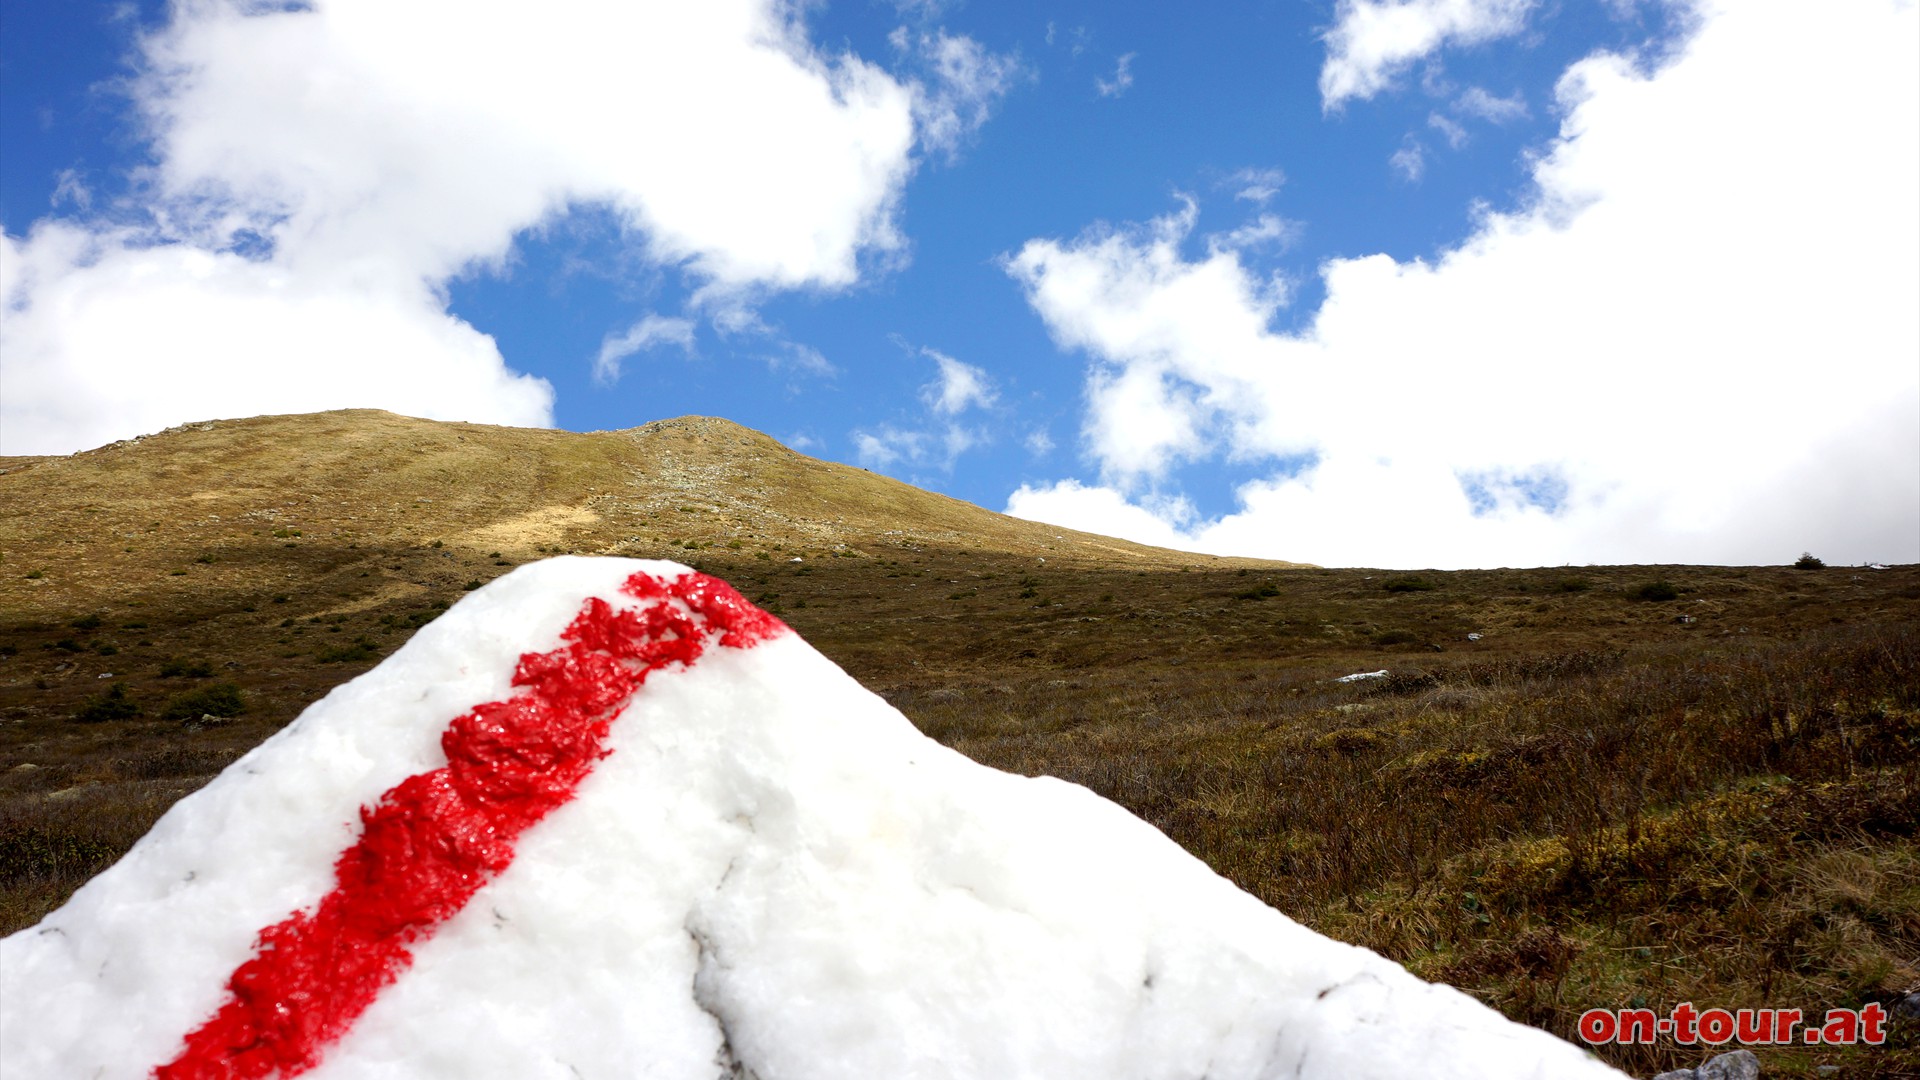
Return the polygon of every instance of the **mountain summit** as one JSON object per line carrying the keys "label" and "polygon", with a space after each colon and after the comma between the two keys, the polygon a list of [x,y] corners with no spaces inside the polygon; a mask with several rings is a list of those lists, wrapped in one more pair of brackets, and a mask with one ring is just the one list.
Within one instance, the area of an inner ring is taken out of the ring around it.
{"label": "mountain summit", "polygon": [[[681,417],[622,431],[585,433],[420,420],[371,409],[198,423],[64,457],[0,459],[0,546],[15,564],[50,567],[48,581],[0,574],[0,605],[78,610],[155,587],[171,598],[179,591],[165,576],[176,562],[208,567],[194,571],[198,587],[236,597],[281,587],[312,588],[315,577],[350,568],[380,571],[372,551],[437,544],[452,552],[496,552],[516,561],[558,552],[655,557],[667,548],[786,558],[795,554],[880,555],[933,549],[1014,556],[1051,565],[1153,570],[1192,566],[1272,568],[1289,564],[1172,551],[1009,517],[857,468],[807,457],[760,433],[719,418]],[[79,557],[87,564],[84,576],[52,572]]]}

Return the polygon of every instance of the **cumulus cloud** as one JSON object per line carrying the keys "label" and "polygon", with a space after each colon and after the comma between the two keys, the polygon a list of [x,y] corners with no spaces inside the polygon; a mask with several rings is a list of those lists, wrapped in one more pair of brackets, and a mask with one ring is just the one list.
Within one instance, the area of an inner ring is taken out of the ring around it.
{"label": "cumulus cloud", "polygon": [[544,425],[550,420],[553,392],[545,381],[509,371],[492,339],[440,311],[441,300],[419,279],[370,273],[338,277],[294,274],[279,266],[181,244],[143,246],[57,223],[40,225],[26,240],[0,239],[0,297],[6,312],[0,350],[0,437],[7,453],[67,452],[197,419],[375,406],[415,415],[517,425]]}
{"label": "cumulus cloud", "polygon": [[649,314],[620,334],[608,336],[603,342],[594,364],[595,379],[604,382],[618,381],[622,360],[661,344],[676,344],[683,352],[692,353],[695,346],[695,324],[689,319]]}
{"label": "cumulus cloud", "polygon": [[[1271,329],[1278,303],[1230,248],[1189,257],[1191,206],[1147,226],[1029,242],[1007,264],[1057,342],[1091,357],[1083,445],[1101,481],[1024,487],[1013,513],[1076,527],[1140,526],[1121,534],[1164,544],[1172,527],[1189,548],[1347,565],[1466,566],[1652,562],[1779,562],[1809,548],[1834,561],[1920,560],[1920,180],[1920,16],[1913,4],[1860,0],[1824,5],[1817,20],[1788,0],[1702,3],[1697,34],[1666,66],[1650,72],[1630,57],[1600,54],[1575,64],[1561,81],[1562,133],[1533,163],[1534,197],[1510,213],[1485,213],[1472,237],[1431,261],[1371,256],[1327,263],[1323,306],[1296,334]],[[1152,501],[1177,463],[1203,458],[1272,464],[1238,491],[1238,510],[1210,522],[1165,515]],[[1147,511],[1159,525],[1119,512],[1120,503]]]}
{"label": "cumulus cloud", "polygon": [[1192,548],[1192,539],[1169,522],[1168,517],[1179,518],[1180,505],[1165,506],[1157,513],[1129,501],[1127,497],[1111,488],[1065,480],[1052,485],[1037,487],[1024,484],[1011,495],[1005,512],[1011,516],[1060,524],[1101,535],[1127,538],[1139,543],[1178,548]]}
{"label": "cumulus cloud", "polygon": [[[583,205],[607,210],[649,261],[681,270],[698,288],[698,303],[721,313],[766,290],[844,288],[859,279],[865,262],[903,249],[894,218],[917,140],[948,137],[915,127],[915,89],[858,57],[816,50],[788,4],[765,0],[638,6],[591,0],[543,5],[532,19],[521,4],[323,0],[297,6],[206,0],[175,6],[170,24],[143,40],[132,95],[155,159],[134,196],[145,212],[132,224],[42,224],[9,241],[0,437],[7,452],[66,452],[101,438],[212,415],[361,404],[446,416],[530,423],[550,420],[550,390],[507,371],[491,342],[447,314],[443,286],[453,275],[503,263],[518,234]],[[281,313],[324,311],[333,356],[319,395],[279,357],[309,354],[293,321],[280,341],[263,340]],[[134,364],[153,373],[137,406],[111,390]],[[61,300],[82,295],[95,319],[75,319]],[[31,419],[70,414],[88,418],[72,428]],[[437,379],[464,379],[429,396],[415,389]]]}
{"label": "cumulus cloud", "polygon": [[1414,62],[1446,46],[1472,44],[1519,33],[1538,0],[1340,0],[1334,25],[1325,36],[1327,52],[1319,83],[1324,106],[1332,109],[1353,98],[1368,99],[1385,89]]}

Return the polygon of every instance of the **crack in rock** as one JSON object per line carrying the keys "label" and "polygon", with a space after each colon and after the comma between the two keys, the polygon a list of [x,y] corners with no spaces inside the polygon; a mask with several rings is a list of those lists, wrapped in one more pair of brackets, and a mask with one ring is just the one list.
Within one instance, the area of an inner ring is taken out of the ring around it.
{"label": "crack in rock", "polygon": [[712,1019],[720,1037],[720,1045],[715,1054],[716,1080],[761,1080],[756,1072],[740,1060],[734,1048],[733,1035],[724,1004],[715,985],[725,965],[719,958],[713,944],[704,931],[694,926],[690,917],[685,929],[697,950],[696,970],[691,985],[692,998],[697,1007]]}

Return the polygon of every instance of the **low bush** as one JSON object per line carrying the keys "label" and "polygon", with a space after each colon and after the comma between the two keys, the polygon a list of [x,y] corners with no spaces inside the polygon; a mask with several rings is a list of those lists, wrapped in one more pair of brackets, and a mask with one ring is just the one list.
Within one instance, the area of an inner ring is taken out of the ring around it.
{"label": "low bush", "polygon": [[138,716],[142,711],[139,705],[129,698],[124,684],[114,684],[103,693],[88,700],[74,715],[74,719],[81,722],[92,723],[129,719]]}
{"label": "low bush", "polygon": [[160,713],[161,719],[172,721],[197,719],[203,716],[230,718],[243,714],[247,708],[243,691],[233,682],[220,682],[177,695],[168,701]]}

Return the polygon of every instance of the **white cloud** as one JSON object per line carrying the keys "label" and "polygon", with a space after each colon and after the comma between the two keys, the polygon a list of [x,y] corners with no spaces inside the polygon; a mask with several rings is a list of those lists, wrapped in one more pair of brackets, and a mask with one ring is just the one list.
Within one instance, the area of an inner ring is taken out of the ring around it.
{"label": "white cloud", "polygon": [[1106,536],[1122,537],[1136,542],[1166,547],[1191,548],[1194,542],[1161,515],[1131,502],[1120,493],[1110,488],[1083,485],[1071,479],[1040,488],[1024,484],[1011,495],[1005,512],[1011,516],[1065,526]]}
{"label": "white cloud", "polygon": [[[915,128],[915,90],[858,57],[816,51],[786,3],[764,0],[640,6],[583,0],[540,7],[494,2],[322,0],[298,7],[209,0],[174,6],[172,23],[147,39],[133,93],[157,162],[136,194],[151,215],[138,231],[100,226],[78,241],[71,226],[40,226],[9,242],[7,301],[0,435],[6,453],[59,452],[193,418],[357,404],[444,415],[459,401],[472,418],[548,423],[550,389],[506,371],[491,341],[449,316],[442,287],[453,275],[503,262],[517,235],[582,205],[607,209],[653,263],[677,267],[700,286],[696,308],[723,313],[768,290],[844,288],[860,278],[863,261],[904,250],[894,219],[917,140],[947,137]],[[275,358],[311,353],[293,321],[283,341],[271,340],[276,318],[325,310],[330,376],[314,384]],[[152,372],[138,401],[117,392],[132,367]],[[58,305],[70,296],[86,299],[87,322]],[[420,385],[464,378],[423,398]],[[34,418],[83,417],[70,427]]]}
{"label": "white cloud", "polygon": [[692,353],[695,347],[694,326],[692,320],[649,314],[618,335],[609,335],[603,342],[594,364],[594,374],[597,381],[610,384],[620,377],[621,360],[663,343],[677,345],[683,352]]}
{"label": "white cloud", "polygon": [[[1817,20],[1789,0],[1704,4],[1698,34],[1668,66],[1649,73],[1629,58],[1601,54],[1574,65],[1562,81],[1562,137],[1533,163],[1537,197],[1512,213],[1485,213],[1475,235],[1430,263],[1370,256],[1325,265],[1326,300],[1306,329],[1289,335],[1270,329],[1278,305],[1230,249],[1185,258],[1192,207],[1146,227],[1028,243],[1008,264],[1058,343],[1090,354],[1085,444],[1109,494],[1137,507],[1180,461],[1219,456],[1270,472],[1240,487],[1238,511],[1205,523],[1153,515],[1195,548],[1344,565],[1465,566],[1654,562],[1780,562],[1808,549],[1836,562],[1920,560],[1920,199],[1920,59],[1909,46],[1920,31],[1915,5],[1876,0],[1824,4]],[[1080,528],[1116,521],[1111,500],[1095,505],[1082,484],[1025,488],[1018,513]],[[1165,535],[1142,523],[1131,536],[1164,544]]]}
{"label": "white cloud", "polygon": [[883,470],[899,465],[920,468],[930,467],[949,472],[960,455],[985,441],[983,434],[977,430],[953,423],[948,423],[931,430],[919,430],[883,424],[872,430],[856,430],[852,435],[859,464],[872,469]]}
{"label": "white cloud", "polygon": [[1334,27],[1325,36],[1328,53],[1319,81],[1324,106],[1334,108],[1351,98],[1368,99],[1385,89],[1413,62],[1448,45],[1466,45],[1515,34],[1521,30],[1537,0],[1340,0]]}
{"label": "white cloud", "polygon": [[1450,148],[1458,149],[1468,141],[1468,133],[1461,124],[1437,112],[1429,115],[1428,126],[1441,134]]}
{"label": "white cloud", "polygon": [[919,468],[933,467],[950,473],[960,455],[988,441],[984,430],[960,423],[957,416],[971,408],[990,408],[998,398],[986,371],[928,347],[916,349],[897,336],[894,343],[935,363],[938,375],[920,390],[926,412],[915,425],[885,423],[871,429],[858,429],[851,433],[859,463],[870,468],[885,469],[898,465]]}
{"label": "white cloud", "polygon": [[990,117],[993,109],[1029,72],[1015,53],[995,54],[968,36],[949,34],[942,28],[916,34],[901,26],[888,37],[895,51],[925,71],[925,77],[912,83],[914,113],[924,147],[952,157]]}
{"label": "white cloud", "polygon": [[1473,116],[1497,124],[1502,124],[1527,117],[1528,110],[1524,96],[1518,89],[1509,97],[1498,97],[1478,86],[1472,86],[1460,94],[1453,104],[1453,108],[1458,114]]}
{"label": "white cloud", "polygon": [[878,431],[857,431],[853,433],[857,459],[864,467],[882,469],[902,460],[914,460],[923,455],[925,434],[915,431],[903,431],[884,424]]}
{"label": "white cloud", "polygon": [[931,348],[923,348],[922,354],[935,361],[938,368],[938,379],[923,389],[923,397],[937,414],[948,416],[955,415],[971,407],[990,407],[997,397],[991,387],[991,381],[982,368],[965,363]]}
{"label": "white cloud", "polygon": [[1252,168],[1242,168],[1228,177],[1227,184],[1236,187],[1235,198],[1239,200],[1250,201],[1263,206],[1281,190],[1286,178],[1284,172],[1277,168],[1256,169]]}
{"label": "white cloud", "polygon": [[901,17],[922,21],[937,19],[950,7],[954,5],[954,0],[892,0],[894,9]]}
{"label": "white cloud", "polygon": [[[1069,39],[1067,47],[1071,58],[1077,59],[1090,47],[1092,40],[1092,33],[1083,25],[1066,28],[1065,33]],[[1060,28],[1052,20],[1047,23],[1044,39],[1045,44],[1050,47],[1055,45],[1059,37]]]}
{"label": "white cloud", "polygon": [[1037,428],[1028,434],[1023,443],[1028,452],[1037,457],[1044,456],[1050,453],[1055,447],[1055,443],[1048,431],[1044,428]]}
{"label": "white cloud", "polygon": [[838,368],[818,349],[804,344],[780,339],[776,345],[776,351],[763,357],[770,370],[777,371],[792,369],[812,376],[825,378],[838,375]]}
{"label": "white cloud", "polygon": [[50,204],[57,208],[63,203],[71,203],[78,211],[85,212],[92,208],[92,192],[77,169],[68,168],[58,171],[56,178],[56,185],[50,199]]}
{"label": "white cloud", "polygon": [[7,453],[65,452],[198,419],[376,406],[412,415],[515,425],[544,425],[550,421],[553,392],[544,380],[510,372],[491,338],[438,311],[441,300],[420,280],[369,273],[350,277],[301,276],[275,265],[176,244],[142,247],[61,224],[42,224],[26,240],[0,239],[0,292],[6,311],[0,367],[0,431]]}
{"label": "white cloud", "polygon": [[1115,70],[1111,79],[1095,77],[1095,89],[1101,97],[1119,97],[1134,84],[1134,77],[1131,71],[1131,65],[1137,54],[1129,52],[1118,57]]}
{"label": "white cloud", "polygon": [[1302,229],[1301,224],[1270,213],[1262,213],[1253,220],[1226,232],[1210,234],[1205,239],[1210,251],[1236,250],[1241,251],[1269,248],[1284,250],[1296,241]]}
{"label": "white cloud", "polygon": [[1389,157],[1389,165],[1407,182],[1417,182],[1423,177],[1426,166],[1424,147],[1415,140],[1409,139]]}

